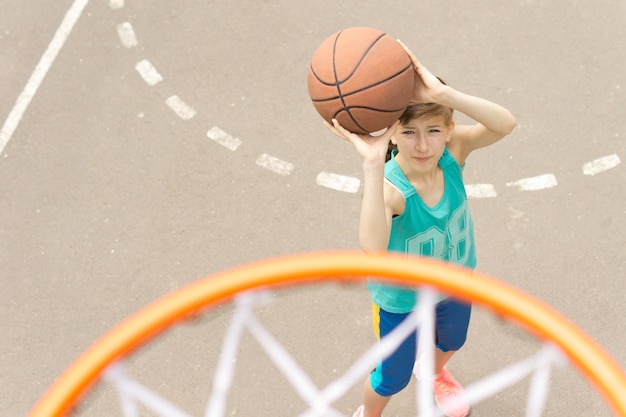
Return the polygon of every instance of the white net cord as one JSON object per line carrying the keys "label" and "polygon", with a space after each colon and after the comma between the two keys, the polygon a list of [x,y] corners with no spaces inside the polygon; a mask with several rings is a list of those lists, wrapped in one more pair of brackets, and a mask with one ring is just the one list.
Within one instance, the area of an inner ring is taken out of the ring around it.
{"label": "white net cord", "polygon": [[[422,327],[415,327],[419,332],[417,351],[420,362],[420,368],[422,365],[429,375],[433,375],[435,367],[435,348],[434,337],[435,333],[434,324],[435,320],[434,318],[437,293],[431,289],[425,288],[419,292],[419,300],[417,312],[418,315],[416,325]],[[430,382],[424,378],[417,378],[416,407],[419,412],[419,417],[430,417],[434,416],[437,409],[433,400],[432,389]],[[414,368],[413,374],[420,371]]]}
{"label": "white net cord", "polygon": [[[219,361],[216,370],[214,380],[214,388],[207,406],[205,417],[216,417],[223,416],[226,408],[226,403],[227,395],[232,383],[238,348],[245,325],[251,315],[255,300],[249,297],[247,292],[239,296],[234,303],[236,307],[232,321],[225,336]],[[259,293],[257,300],[267,300],[265,293]]]}
{"label": "white net cord", "polygon": [[173,404],[136,381],[127,376],[124,367],[122,363],[116,363],[109,366],[104,373],[104,379],[115,387],[119,394],[123,415],[126,417],[139,417],[137,403],[143,404],[157,415],[161,417],[193,417],[181,410]]}

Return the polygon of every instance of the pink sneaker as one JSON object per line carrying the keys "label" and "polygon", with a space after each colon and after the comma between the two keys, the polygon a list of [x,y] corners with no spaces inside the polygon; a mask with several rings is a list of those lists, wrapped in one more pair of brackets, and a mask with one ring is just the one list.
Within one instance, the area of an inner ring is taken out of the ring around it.
{"label": "pink sneaker", "polygon": [[444,367],[441,372],[433,381],[433,388],[436,402],[440,409],[449,417],[466,417],[470,412],[470,406],[465,396],[464,389],[456,379]]}
{"label": "pink sneaker", "polygon": [[353,417],[362,417],[363,415],[364,407],[362,404],[355,412],[353,415]]}

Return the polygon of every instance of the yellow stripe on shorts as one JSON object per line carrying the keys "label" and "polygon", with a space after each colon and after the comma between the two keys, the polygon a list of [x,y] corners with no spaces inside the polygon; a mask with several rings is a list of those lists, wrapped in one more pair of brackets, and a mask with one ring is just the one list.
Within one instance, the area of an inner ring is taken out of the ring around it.
{"label": "yellow stripe on shorts", "polygon": [[380,341],[380,307],[378,306],[374,303],[372,303],[372,323],[375,335],[378,341]]}

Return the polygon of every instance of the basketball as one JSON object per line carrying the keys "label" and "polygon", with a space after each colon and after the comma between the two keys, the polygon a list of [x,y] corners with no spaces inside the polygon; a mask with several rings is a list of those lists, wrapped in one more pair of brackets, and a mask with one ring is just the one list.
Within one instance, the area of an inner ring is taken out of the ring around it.
{"label": "basketball", "polygon": [[401,115],[408,105],[413,93],[414,83],[414,73],[411,60],[400,44],[392,37],[377,29],[365,27],[351,27],[335,33],[322,42],[312,56],[307,79],[309,95],[316,110],[329,124],[334,117],[345,128],[352,132],[362,134],[376,132],[389,126]]}

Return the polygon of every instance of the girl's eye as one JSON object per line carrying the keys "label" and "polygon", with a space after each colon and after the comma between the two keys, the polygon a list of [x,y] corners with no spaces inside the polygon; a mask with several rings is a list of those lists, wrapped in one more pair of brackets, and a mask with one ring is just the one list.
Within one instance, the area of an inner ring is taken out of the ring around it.
{"label": "girl's eye", "polygon": [[414,134],[414,131],[406,130],[407,131],[403,131],[402,134],[405,135],[410,135]]}
{"label": "girl's eye", "polygon": [[428,132],[433,133],[438,133],[441,131],[438,129],[430,129],[430,131]]}

